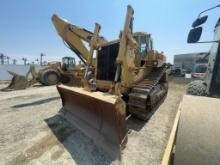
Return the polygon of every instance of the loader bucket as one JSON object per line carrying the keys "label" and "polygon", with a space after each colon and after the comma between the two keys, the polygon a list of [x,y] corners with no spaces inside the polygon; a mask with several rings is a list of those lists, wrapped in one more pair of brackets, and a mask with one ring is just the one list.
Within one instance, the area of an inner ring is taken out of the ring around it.
{"label": "loader bucket", "polygon": [[9,85],[7,85],[9,86],[0,90],[2,91],[6,91],[19,90],[27,88],[29,85],[29,83],[25,76],[19,75],[12,72],[8,72],[12,75],[13,75],[13,77]]}
{"label": "loader bucket", "polygon": [[60,114],[78,128],[85,134],[91,138],[92,138],[95,143],[109,153],[111,157],[120,157],[120,151],[124,148],[127,141],[126,116],[126,106],[123,100],[119,97],[115,95],[112,95],[100,92],[87,92],[82,88],[74,87],[70,87],[62,84],[58,84],[57,88],[60,94],[62,101],[63,107],[60,111]]}

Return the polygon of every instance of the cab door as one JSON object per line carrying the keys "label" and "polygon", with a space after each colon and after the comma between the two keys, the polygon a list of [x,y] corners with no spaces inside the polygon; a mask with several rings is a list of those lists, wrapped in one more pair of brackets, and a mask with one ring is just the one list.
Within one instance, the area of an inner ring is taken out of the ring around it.
{"label": "cab door", "polygon": [[213,71],[212,80],[210,84],[210,94],[219,95],[220,95],[220,45],[218,42],[218,46],[217,53],[214,65]]}

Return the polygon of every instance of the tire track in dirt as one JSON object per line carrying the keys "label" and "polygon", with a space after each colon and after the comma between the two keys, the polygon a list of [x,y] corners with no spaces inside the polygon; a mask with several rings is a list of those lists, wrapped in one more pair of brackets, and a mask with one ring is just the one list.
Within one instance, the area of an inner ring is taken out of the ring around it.
{"label": "tire track in dirt", "polygon": [[[18,165],[28,164],[31,160],[36,159],[43,155],[45,152],[49,150],[56,145],[60,146],[59,147],[59,150],[55,152],[51,155],[51,159],[54,160],[58,159],[63,153],[64,152],[64,148],[61,143],[66,139],[73,133],[75,132],[75,129],[72,127],[67,123],[63,123],[61,124],[53,121],[52,123],[48,122],[48,126],[51,128],[46,127],[46,135],[36,142],[34,142],[34,144],[26,149],[23,153],[21,153],[18,155],[12,160],[7,163],[7,165],[15,164]],[[52,128],[53,132],[51,132],[50,128],[51,130]]]}

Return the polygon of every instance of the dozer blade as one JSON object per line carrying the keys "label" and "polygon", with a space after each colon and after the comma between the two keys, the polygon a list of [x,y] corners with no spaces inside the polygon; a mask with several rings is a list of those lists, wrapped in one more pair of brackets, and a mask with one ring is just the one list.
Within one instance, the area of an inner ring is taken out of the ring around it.
{"label": "dozer blade", "polygon": [[127,141],[126,116],[126,106],[122,99],[116,95],[112,95],[100,92],[86,92],[83,88],[71,87],[62,84],[56,85],[61,97],[63,106],[60,112],[61,115],[81,130],[85,134],[94,140],[97,145],[100,146],[113,157],[120,157],[121,149],[124,148]]}
{"label": "dozer blade", "polygon": [[25,76],[19,75],[13,72],[8,71],[13,77],[9,85],[7,85],[9,86],[0,90],[2,91],[6,91],[19,90],[27,88],[29,85],[29,83]]}

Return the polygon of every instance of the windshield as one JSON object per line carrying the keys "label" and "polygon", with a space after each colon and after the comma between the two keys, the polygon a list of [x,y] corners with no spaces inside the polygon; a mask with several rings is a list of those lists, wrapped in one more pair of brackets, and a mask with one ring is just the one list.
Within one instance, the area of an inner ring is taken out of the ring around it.
{"label": "windshield", "polygon": [[74,67],[75,65],[75,60],[72,58],[66,57],[64,58],[63,59],[63,63],[66,64],[67,67]]}
{"label": "windshield", "polygon": [[196,73],[205,73],[207,69],[207,66],[205,65],[198,65],[197,67],[196,65],[195,72]]}
{"label": "windshield", "polygon": [[141,36],[141,38],[140,51],[142,56],[145,56],[147,52],[148,47],[147,46],[146,36]]}
{"label": "windshield", "polygon": [[135,38],[135,39],[138,43],[139,47],[139,51],[142,59],[144,59],[146,57],[148,49],[149,49],[148,44],[147,38],[148,40],[147,35],[138,35],[133,37]]}

